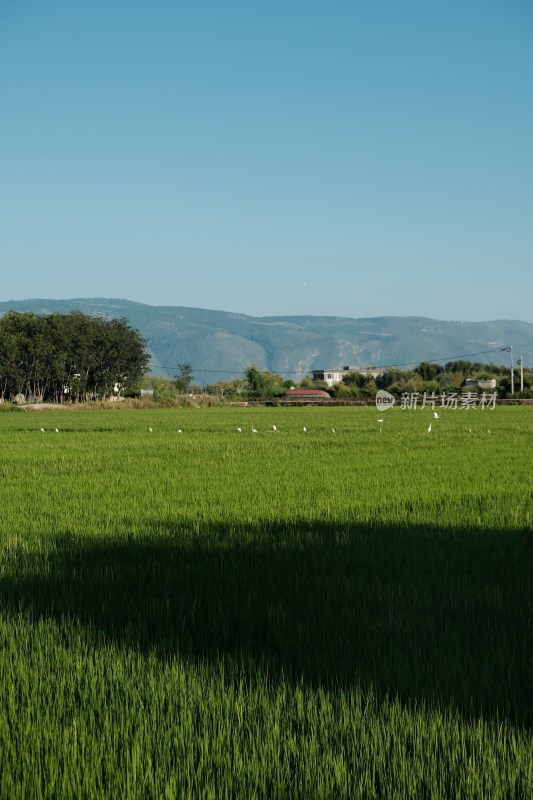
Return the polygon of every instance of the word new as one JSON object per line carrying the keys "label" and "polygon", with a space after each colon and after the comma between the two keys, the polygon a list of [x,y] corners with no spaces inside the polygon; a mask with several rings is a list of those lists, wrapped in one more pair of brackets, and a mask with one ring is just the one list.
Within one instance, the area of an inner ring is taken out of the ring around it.
{"label": "word new", "polygon": [[497,392],[477,394],[473,392],[468,391],[463,393],[455,392],[444,392],[440,395],[436,395],[435,392],[429,393],[424,392],[421,396],[419,392],[405,392],[401,394],[400,405],[400,409],[412,409],[429,407],[434,410],[436,406],[448,409],[474,409],[479,406],[483,411],[487,408],[495,409],[496,404]]}

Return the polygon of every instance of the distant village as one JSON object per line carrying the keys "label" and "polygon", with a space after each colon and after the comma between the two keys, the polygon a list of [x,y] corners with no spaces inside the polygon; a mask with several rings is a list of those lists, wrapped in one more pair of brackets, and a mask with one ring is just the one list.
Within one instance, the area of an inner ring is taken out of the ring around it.
{"label": "distant village", "polygon": [[[191,400],[209,399],[230,402],[270,402],[278,404],[337,403],[372,403],[380,389],[393,394],[399,400],[408,396],[416,403],[416,397],[434,397],[438,394],[480,396],[488,392],[500,398],[533,399],[533,372],[520,366],[512,372],[506,366],[458,360],[441,365],[430,362],[422,362],[411,370],[402,370],[396,367],[381,369],[374,367],[345,366],[327,369],[316,369],[298,382],[279,374],[259,369],[254,365],[244,368],[242,377],[227,381],[218,381],[202,387],[195,385],[191,365],[186,365],[186,382],[178,375],[175,381],[182,391],[188,391]],[[147,385],[141,391],[143,396],[156,397],[171,394],[175,389],[169,378],[146,377]]]}

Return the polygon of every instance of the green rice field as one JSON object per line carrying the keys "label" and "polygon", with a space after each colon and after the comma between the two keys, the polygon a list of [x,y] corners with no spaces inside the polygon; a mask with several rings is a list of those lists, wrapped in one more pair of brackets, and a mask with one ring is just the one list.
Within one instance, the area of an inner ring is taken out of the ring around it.
{"label": "green rice field", "polygon": [[231,407],[196,409],[31,411],[0,414],[0,798],[427,798],[533,798],[533,407],[441,411],[437,420],[430,409],[320,408]]}

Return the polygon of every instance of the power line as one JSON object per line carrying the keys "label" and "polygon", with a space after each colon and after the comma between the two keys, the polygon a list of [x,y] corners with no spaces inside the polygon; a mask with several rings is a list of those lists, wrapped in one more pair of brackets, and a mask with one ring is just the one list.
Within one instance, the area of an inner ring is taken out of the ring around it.
{"label": "power line", "polygon": [[486,351],[480,351],[473,353],[443,357],[435,359],[423,359],[415,361],[390,364],[383,366],[375,367],[381,369],[385,369],[393,367],[408,366],[415,364],[426,363],[437,363],[443,361],[451,361],[458,360],[475,356],[504,351],[509,351],[510,347],[508,346],[494,348]]}
{"label": "power line", "polygon": [[[216,370],[204,368],[193,368],[193,372],[205,372],[215,374],[234,374],[239,372],[241,373],[247,368],[238,368],[230,370]],[[168,365],[154,364],[153,366],[164,369],[169,369],[176,370],[178,366],[174,365],[170,366]],[[276,370],[276,374],[303,374],[299,371],[280,371]]]}
{"label": "power line", "polygon": [[[506,346],[494,348],[489,350],[459,355],[449,356],[432,359],[420,359],[409,362],[404,362],[392,363],[385,365],[373,365],[373,369],[381,369],[383,370],[405,366],[417,365],[421,363],[433,363],[453,361],[497,352],[508,351],[510,346]],[[213,374],[229,374],[242,373],[245,368],[238,368],[231,370],[218,370],[203,368],[197,368],[192,371]],[[304,374],[300,371],[293,370],[291,371],[285,371],[277,370],[275,374],[288,375],[299,375]],[[176,370],[178,365],[171,365],[153,364],[153,366],[162,369],[169,369]]]}

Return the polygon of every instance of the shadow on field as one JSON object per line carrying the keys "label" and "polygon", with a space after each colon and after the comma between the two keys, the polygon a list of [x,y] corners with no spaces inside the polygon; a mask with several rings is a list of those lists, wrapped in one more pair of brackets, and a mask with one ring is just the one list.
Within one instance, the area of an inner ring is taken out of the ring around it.
{"label": "shadow on field", "polygon": [[242,528],[210,525],[195,535],[163,523],[144,537],[106,540],[58,536],[46,553],[11,552],[0,586],[0,603],[4,610],[63,621],[66,631],[71,621],[88,629],[88,634],[165,658],[178,654],[194,661],[233,660],[251,681],[258,671],[313,685],[372,687],[378,699],[397,695],[404,702],[414,701],[455,707],[467,717],[483,714],[530,727],[533,723],[533,537],[529,531],[451,530],[436,528],[338,525],[295,523]]}

